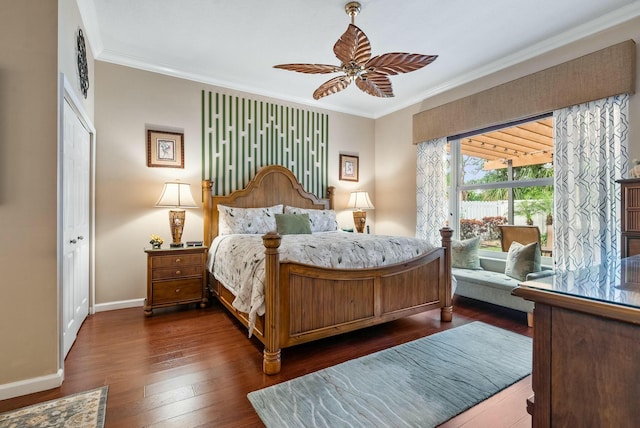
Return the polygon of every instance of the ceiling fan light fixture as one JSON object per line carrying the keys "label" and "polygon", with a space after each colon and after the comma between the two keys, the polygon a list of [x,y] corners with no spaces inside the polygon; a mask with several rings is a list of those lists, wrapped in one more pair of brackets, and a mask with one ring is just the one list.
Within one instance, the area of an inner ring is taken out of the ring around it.
{"label": "ceiling fan light fixture", "polygon": [[316,99],[342,91],[352,82],[355,82],[357,87],[364,92],[377,97],[394,97],[391,82],[387,76],[415,71],[431,63],[436,59],[438,55],[429,55],[402,53],[389,53],[377,56],[372,58],[370,43],[365,33],[354,24],[354,18],[361,10],[360,2],[348,2],[345,6],[345,11],[351,18],[351,22],[345,32],[334,45],[334,53],[341,64],[340,66],[321,64],[304,64],[296,63],[275,65],[276,68],[305,73],[320,74],[340,72],[345,74],[329,80],[316,89],[312,96]]}

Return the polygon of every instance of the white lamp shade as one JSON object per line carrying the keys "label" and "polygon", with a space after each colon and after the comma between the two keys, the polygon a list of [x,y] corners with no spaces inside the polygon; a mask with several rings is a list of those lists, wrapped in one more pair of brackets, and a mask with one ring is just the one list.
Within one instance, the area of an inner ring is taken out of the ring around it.
{"label": "white lamp shade", "polygon": [[190,184],[177,181],[173,182],[166,182],[161,195],[155,206],[159,207],[194,208],[197,207],[190,190]]}
{"label": "white lamp shade", "polygon": [[368,192],[364,191],[356,191],[351,193],[347,207],[359,210],[369,209],[373,209],[375,208],[372,203],[369,197]]}

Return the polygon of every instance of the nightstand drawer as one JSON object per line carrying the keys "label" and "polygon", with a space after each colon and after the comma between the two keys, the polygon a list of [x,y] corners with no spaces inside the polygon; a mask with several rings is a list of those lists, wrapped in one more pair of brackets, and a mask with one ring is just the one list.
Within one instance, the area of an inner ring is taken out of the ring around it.
{"label": "nightstand drawer", "polygon": [[201,265],[192,265],[190,266],[179,266],[170,268],[154,269],[152,271],[152,279],[157,280],[189,277],[196,276],[201,277],[203,274],[203,269]]}
{"label": "nightstand drawer", "polygon": [[179,267],[179,266],[196,265],[202,266],[202,254],[176,254],[178,255],[157,256],[152,258],[152,269],[160,268]]}
{"label": "nightstand drawer", "polygon": [[198,278],[193,279],[174,281],[158,282],[153,284],[152,299],[154,305],[165,303],[180,303],[181,301],[192,300],[199,300],[202,296],[202,279]]}

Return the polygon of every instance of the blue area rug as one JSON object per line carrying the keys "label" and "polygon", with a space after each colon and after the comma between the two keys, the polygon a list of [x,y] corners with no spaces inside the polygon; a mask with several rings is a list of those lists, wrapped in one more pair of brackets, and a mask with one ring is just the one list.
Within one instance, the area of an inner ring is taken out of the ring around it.
{"label": "blue area rug", "polygon": [[56,427],[75,428],[103,428],[104,424],[108,385],[92,390],[74,394],[57,399],[37,404],[0,414],[0,428]]}
{"label": "blue area rug", "polygon": [[475,405],[530,374],[532,365],[532,342],[530,338],[479,322],[474,322],[359,358],[263,389],[249,393],[248,397],[256,411],[267,427],[434,427]]}

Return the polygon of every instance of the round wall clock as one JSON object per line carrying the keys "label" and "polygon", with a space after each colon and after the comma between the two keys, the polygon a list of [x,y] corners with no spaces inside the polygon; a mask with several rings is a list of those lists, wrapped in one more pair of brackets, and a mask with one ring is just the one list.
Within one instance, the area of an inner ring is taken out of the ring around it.
{"label": "round wall clock", "polygon": [[86,55],[86,51],[85,42],[83,34],[82,29],[79,28],[77,38],[77,60],[79,76],[80,84],[80,88],[84,97],[87,98],[89,84],[88,67]]}

